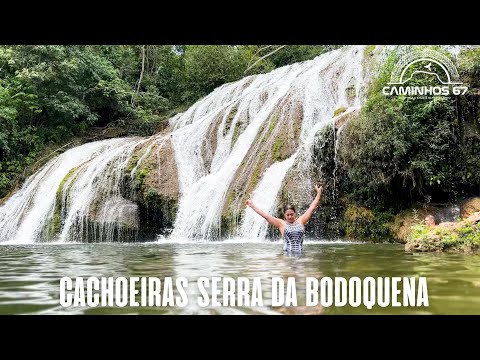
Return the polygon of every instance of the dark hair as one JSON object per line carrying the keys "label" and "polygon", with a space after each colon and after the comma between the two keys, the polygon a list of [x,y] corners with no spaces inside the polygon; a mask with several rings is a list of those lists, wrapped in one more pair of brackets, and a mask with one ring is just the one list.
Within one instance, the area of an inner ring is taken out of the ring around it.
{"label": "dark hair", "polygon": [[294,210],[292,211],[296,212],[296,210],[294,206],[290,204],[287,204],[284,208],[284,213],[288,210]]}

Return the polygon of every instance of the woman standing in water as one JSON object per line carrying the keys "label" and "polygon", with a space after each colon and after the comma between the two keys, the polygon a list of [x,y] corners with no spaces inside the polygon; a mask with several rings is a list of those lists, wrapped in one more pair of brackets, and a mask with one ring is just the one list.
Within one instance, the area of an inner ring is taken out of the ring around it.
{"label": "woman standing in water", "polygon": [[284,240],[284,251],[299,252],[303,250],[303,239],[305,231],[304,225],[310,220],[313,213],[318,206],[320,202],[323,186],[315,186],[317,193],[315,198],[310,205],[304,214],[297,218],[295,208],[291,205],[286,205],[284,208],[284,216],[285,220],[278,218],[266,213],[253,204],[253,201],[249,199],[246,203],[250,207],[261,216],[266,219],[269,223],[278,228]]}

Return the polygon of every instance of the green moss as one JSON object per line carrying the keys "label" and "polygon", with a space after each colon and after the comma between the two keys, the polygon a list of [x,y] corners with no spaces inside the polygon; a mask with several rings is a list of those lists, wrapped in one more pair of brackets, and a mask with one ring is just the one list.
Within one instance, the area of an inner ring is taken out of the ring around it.
{"label": "green moss", "polygon": [[139,172],[138,177],[139,179],[143,181],[145,177],[149,174],[151,169],[148,167],[144,167],[146,168],[141,168],[143,169]]}
{"label": "green moss", "polygon": [[259,162],[254,170],[249,184],[247,190],[246,194],[248,197],[250,193],[251,194],[257,185],[260,179],[261,175],[262,165],[264,163],[260,162]]}
{"label": "green moss", "polygon": [[137,163],[140,157],[141,156],[137,153],[130,157],[129,161],[125,169],[126,173],[130,174],[132,170],[133,170]]}
{"label": "green moss", "polygon": [[266,151],[262,151],[260,155],[260,162],[263,162],[265,159],[266,155]]}
{"label": "green moss", "polygon": [[178,200],[174,198],[170,198],[160,195],[155,187],[149,187],[144,191],[142,192],[138,202],[140,206],[140,217],[141,219],[139,233],[139,238],[151,240],[159,234],[167,234],[172,230],[178,208]]}
{"label": "green moss", "polygon": [[235,200],[235,199],[237,196],[237,191],[235,190],[231,190],[228,194],[226,207],[228,211],[230,208]]}
{"label": "green moss", "polygon": [[134,185],[135,189],[141,189],[143,186],[145,178],[148,176],[151,170],[152,169],[148,166],[146,166],[142,168],[135,174]]}
{"label": "green moss", "polygon": [[354,205],[348,205],[344,215],[343,226],[347,237],[358,240],[364,240],[376,242],[389,242],[393,240],[393,237],[390,231],[390,222],[394,216],[387,212],[375,212],[366,208]]}
{"label": "green moss", "polygon": [[272,151],[272,160],[275,161],[281,161],[287,158],[282,153],[284,142],[283,138],[279,137],[280,138],[277,138],[273,146]]}
{"label": "green moss", "polygon": [[230,191],[230,192],[227,199],[227,203],[226,206],[228,210],[231,206],[235,198],[236,192],[234,191]]}
{"label": "green moss", "polygon": [[79,175],[79,173],[77,173],[72,179],[68,185],[67,189],[67,193],[68,193],[72,190],[71,189],[75,183],[75,182]]}
{"label": "green moss", "polygon": [[365,57],[372,56],[373,56],[373,53],[376,47],[375,45],[371,45],[367,46],[364,50],[364,55]]}
{"label": "green moss", "polygon": [[235,105],[230,112],[227,118],[223,132],[223,136],[227,136],[225,135],[229,132],[231,125],[231,124],[238,110],[238,105]]}
{"label": "green moss", "polygon": [[237,122],[235,125],[234,132],[233,134],[231,146],[233,147],[238,139],[238,138],[240,134],[240,122]]}
{"label": "green moss", "polygon": [[240,195],[237,190],[233,189],[228,194],[224,212],[222,214],[221,219],[220,232],[222,237],[228,236],[230,234],[237,228],[240,221],[242,215],[240,211],[234,209],[234,202],[236,198]]}
{"label": "green moss", "polygon": [[79,167],[73,167],[62,180],[60,183],[58,189],[57,187],[56,197],[57,201],[59,198],[61,201],[61,199],[63,188],[65,184],[72,176],[78,168]]}
{"label": "green moss", "polygon": [[275,128],[278,122],[278,113],[276,113],[271,117],[267,134],[267,137],[269,137]]}
{"label": "green moss", "polygon": [[157,189],[150,187],[144,192],[143,197],[143,204],[148,212],[162,212],[165,219],[172,221],[175,217],[177,209],[177,202],[172,199],[167,199],[163,197],[158,193]]}
{"label": "green moss", "polygon": [[337,109],[334,112],[333,116],[335,117],[343,113],[347,110],[345,107],[341,107]]}
{"label": "green moss", "polygon": [[[144,155],[148,148],[148,146],[145,146],[140,149],[135,151],[134,151],[133,155],[130,158],[125,170],[128,173],[126,174],[130,174],[137,164],[140,158]],[[152,147],[151,152],[153,152],[155,148],[153,148]]]}
{"label": "green moss", "polygon": [[[61,229],[62,207],[62,197],[63,191],[65,184],[74,174],[78,168],[78,166],[71,169],[65,176],[61,181],[57,189],[56,193],[54,209],[54,213],[47,226],[47,240],[53,240],[58,233],[59,233]],[[67,189],[68,192],[75,181],[72,181]]]}
{"label": "green moss", "polygon": [[220,233],[221,237],[226,237],[231,234],[238,228],[238,225],[241,221],[242,217],[242,213],[238,211],[234,211],[232,210],[230,211],[229,211],[221,217],[221,226],[220,230],[221,234]]}
{"label": "green moss", "polygon": [[148,189],[143,195],[144,203],[146,208],[151,210],[158,209],[161,205],[160,196],[155,188],[148,188]]}
{"label": "green moss", "polygon": [[262,144],[266,142],[271,135],[273,131],[276,127],[278,122],[278,113],[276,113],[271,116],[266,134],[263,136],[261,142]]}

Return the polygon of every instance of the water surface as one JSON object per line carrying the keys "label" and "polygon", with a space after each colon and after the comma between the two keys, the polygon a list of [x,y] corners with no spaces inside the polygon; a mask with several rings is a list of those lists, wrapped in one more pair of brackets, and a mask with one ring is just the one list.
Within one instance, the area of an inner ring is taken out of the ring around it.
{"label": "water surface", "polygon": [[[406,253],[402,245],[306,242],[304,252],[301,256],[284,254],[281,243],[236,243],[220,242],[198,243],[156,243],[138,244],[60,244],[0,245],[0,314],[243,314],[480,314],[480,256],[439,253]],[[190,281],[186,290],[189,301],[186,307],[161,306],[157,307],[61,307],[59,303],[59,279],[65,277],[145,277],[172,278],[185,277]],[[370,310],[362,305],[358,307],[305,307],[305,277],[321,278],[325,276],[350,278],[354,277],[426,277],[428,284],[429,307],[375,307]],[[197,303],[199,292],[196,281],[201,277],[261,278],[264,306],[199,307]],[[271,277],[295,277],[296,283],[298,306],[271,306]]]}

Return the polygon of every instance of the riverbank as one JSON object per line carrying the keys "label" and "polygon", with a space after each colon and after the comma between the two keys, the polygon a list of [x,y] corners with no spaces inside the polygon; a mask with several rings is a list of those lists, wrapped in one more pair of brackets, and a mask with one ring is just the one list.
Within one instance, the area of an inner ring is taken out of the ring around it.
{"label": "riverbank", "polygon": [[412,232],[409,237],[405,246],[405,251],[426,252],[439,251],[473,253],[480,253],[480,211],[472,214],[464,219],[457,222],[448,222],[442,223],[432,228],[428,228],[424,225],[416,225],[412,227]]}

